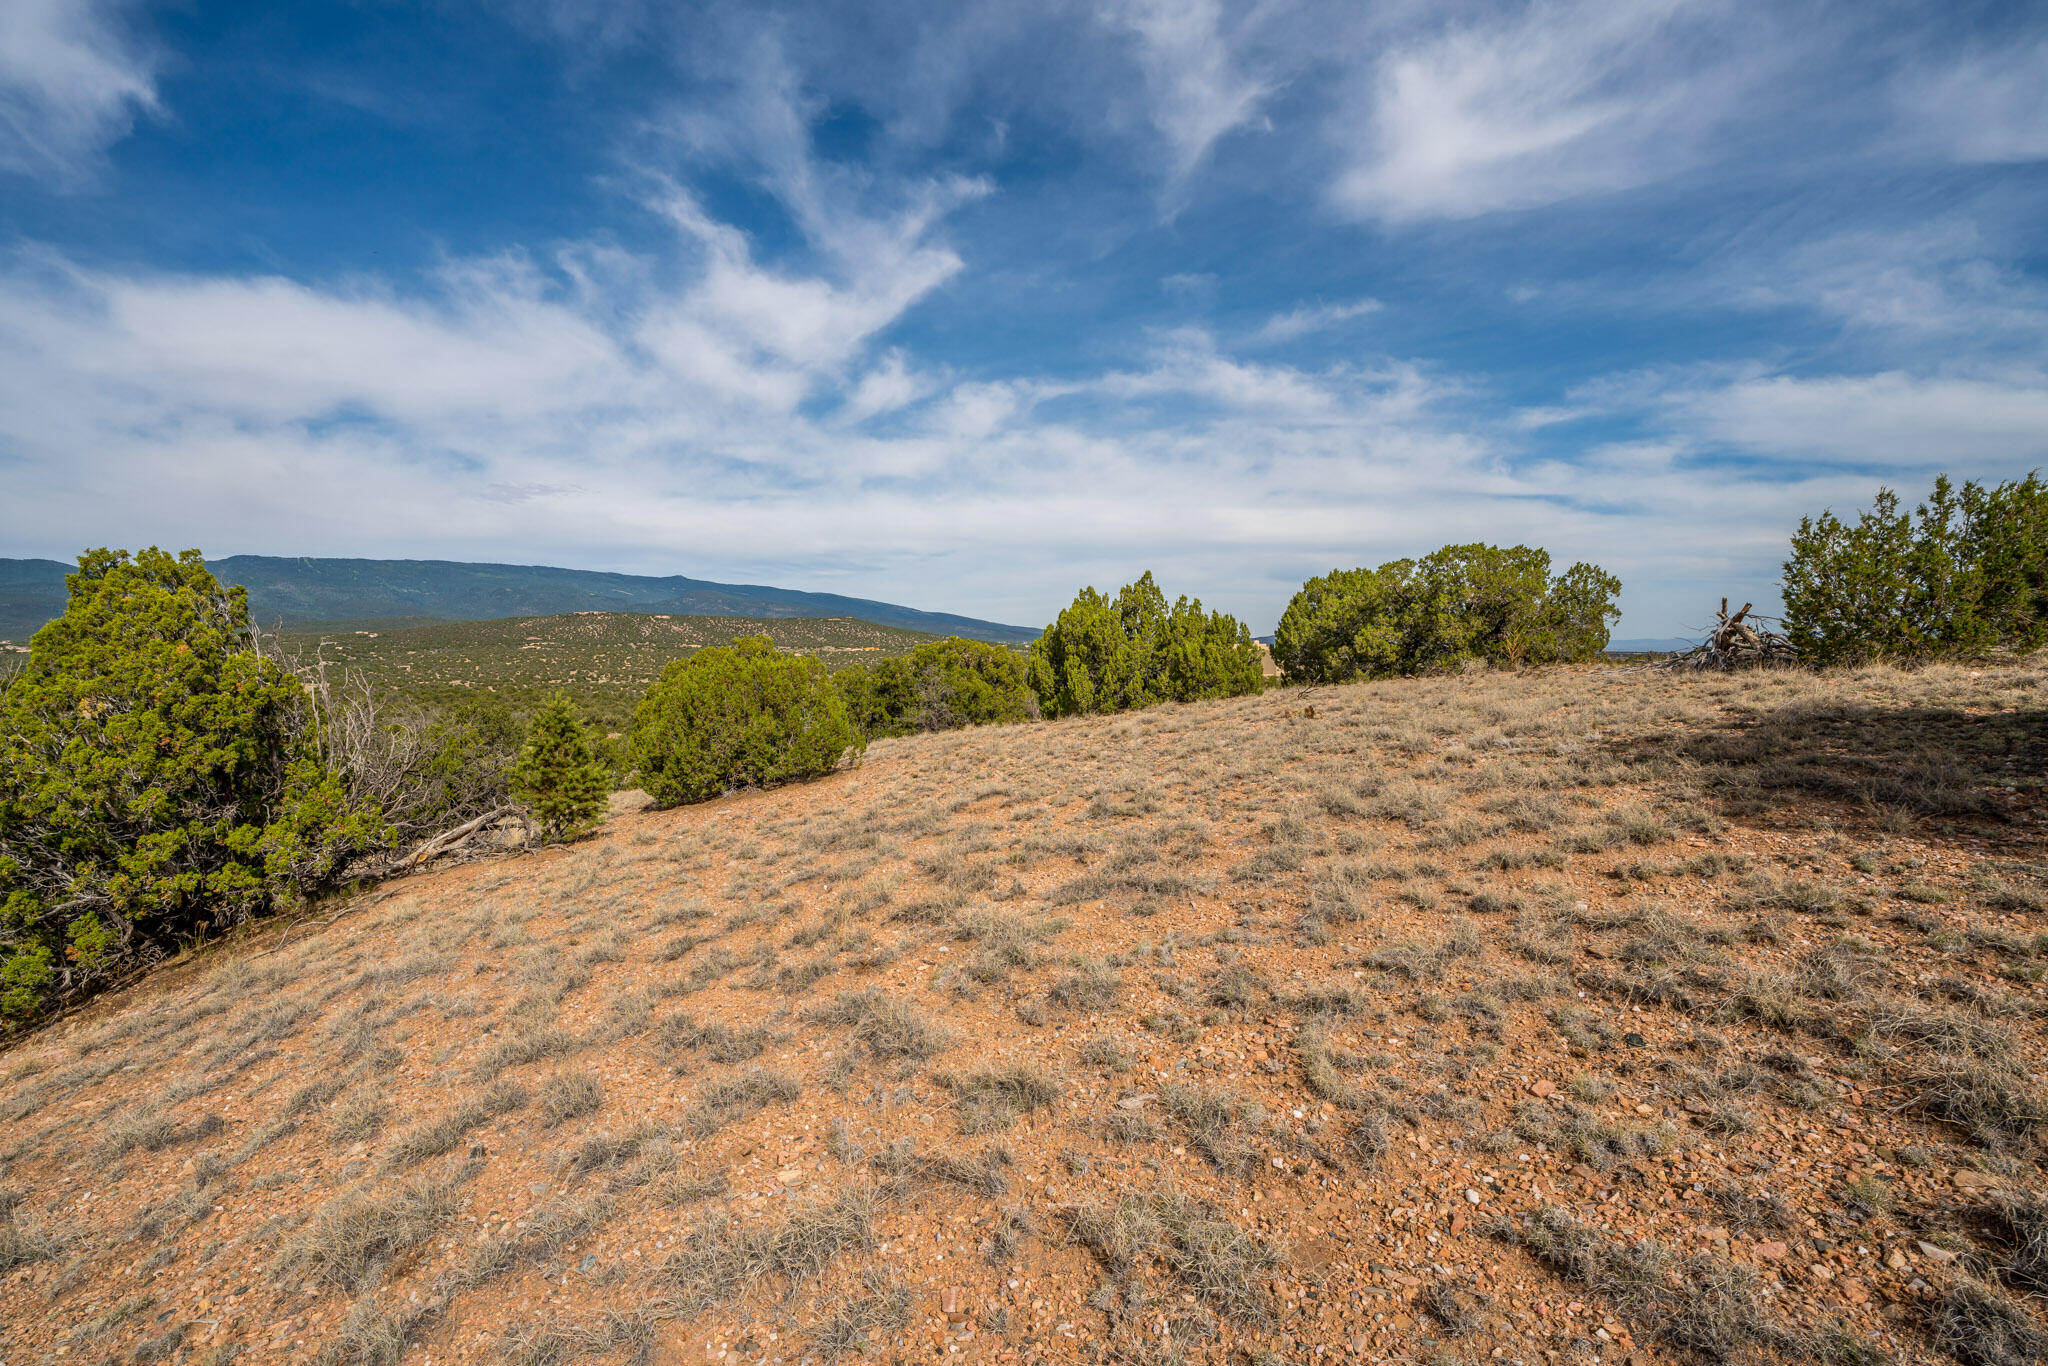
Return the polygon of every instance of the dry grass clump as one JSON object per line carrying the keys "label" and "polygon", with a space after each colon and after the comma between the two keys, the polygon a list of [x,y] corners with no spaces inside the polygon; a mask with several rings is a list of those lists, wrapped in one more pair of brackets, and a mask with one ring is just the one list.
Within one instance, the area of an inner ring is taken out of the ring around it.
{"label": "dry grass clump", "polygon": [[765,1025],[736,1030],[719,1020],[700,1025],[691,1015],[679,1014],[662,1019],[656,1036],[659,1056],[672,1062],[678,1053],[702,1051],[711,1061],[727,1064],[750,1061],[765,1051],[774,1041],[774,1034]]}
{"label": "dry grass clump", "polygon": [[527,1101],[525,1090],[511,1083],[500,1080],[440,1118],[415,1125],[395,1136],[385,1154],[385,1165],[388,1170],[404,1168],[448,1152],[458,1145],[469,1132],[492,1119],[521,1108]]}
{"label": "dry grass clump", "polygon": [[810,1349],[826,1362],[835,1362],[854,1353],[871,1353],[880,1348],[888,1337],[906,1327],[910,1319],[910,1298],[907,1286],[890,1282],[881,1268],[871,1268],[862,1276],[866,1293],[844,1302],[821,1324],[809,1343]]}
{"label": "dry grass clump", "polygon": [[11,1271],[19,1267],[55,1258],[61,1246],[35,1225],[22,1223],[17,1212],[18,1198],[11,1192],[0,1192],[0,1273]]}
{"label": "dry grass clump", "polygon": [[965,1076],[939,1079],[954,1093],[962,1133],[977,1134],[1008,1129],[1020,1116],[1053,1103],[1060,1096],[1060,1084],[1041,1068],[1025,1063],[1010,1063],[981,1069]]}
{"label": "dry grass clump", "polygon": [[329,1133],[336,1142],[349,1143],[369,1138],[381,1128],[385,1117],[383,1098],[375,1088],[363,1088],[350,1093],[330,1107],[327,1118]]}
{"label": "dry grass clump", "polygon": [[840,992],[833,1002],[814,1013],[812,1018],[821,1023],[852,1026],[854,1037],[876,1058],[926,1060],[952,1046],[952,1035],[929,1020],[908,1002],[888,995],[877,987],[855,992]]}
{"label": "dry grass clump", "polygon": [[1183,1084],[1162,1085],[1159,1096],[1170,1116],[1187,1130],[1190,1143],[1216,1170],[1239,1176],[1247,1175],[1258,1163],[1258,1155],[1244,1136],[1243,1129],[1257,1130],[1265,1120],[1262,1107],[1242,1101],[1232,1090]]}
{"label": "dry grass clump", "polygon": [[792,1102],[802,1091],[800,1083],[783,1074],[765,1069],[754,1069],[742,1075],[707,1085],[685,1116],[684,1122],[700,1137],[708,1136],[729,1124],[757,1112],[771,1104]]}
{"label": "dry grass clump", "polygon": [[1934,1344],[1966,1366],[2030,1366],[2048,1357],[2048,1339],[2022,1307],[1994,1289],[1964,1280],[1951,1289],[1936,1308],[1930,1329]]}
{"label": "dry grass clump", "polygon": [[1073,1237],[1092,1252],[1110,1274],[1124,1281],[1133,1278],[1146,1260],[1156,1260],[1186,1288],[1237,1320],[1258,1324],[1271,1320],[1272,1308],[1267,1286],[1271,1273],[1285,1261],[1281,1250],[1248,1234],[1228,1220],[1178,1192],[1158,1192],[1148,1195],[1126,1195],[1111,1206],[1087,1206],[1062,1212]]}
{"label": "dry grass clump", "polygon": [[792,1212],[781,1224],[733,1229],[724,1217],[705,1220],[665,1265],[665,1275],[678,1291],[680,1312],[690,1317],[742,1290],[762,1277],[779,1274],[795,1286],[815,1275],[844,1250],[869,1250],[875,1243],[874,1226],[881,1200],[873,1187],[853,1186],[843,1190],[829,1202],[812,1204]]}
{"label": "dry grass clump", "polygon": [[539,1110],[544,1127],[555,1127],[569,1120],[596,1112],[603,1105],[604,1089],[597,1075],[588,1071],[556,1073],[543,1083],[539,1098]]}
{"label": "dry grass clump", "polygon": [[1759,1351],[1797,1359],[1809,1344],[1767,1314],[1756,1274],[1737,1264],[1705,1254],[1677,1255],[1653,1241],[1622,1241],[1609,1238],[1577,1222],[1556,1207],[1542,1207],[1518,1227],[1505,1219],[1494,1228],[1498,1237],[1520,1244],[1558,1273],[1603,1296],[1679,1350],[1712,1361],[1730,1361]]}
{"label": "dry grass clump", "polygon": [[1059,932],[1065,925],[1060,921],[1027,921],[1023,916],[990,910],[965,913],[954,921],[954,937],[977,945],[977,952],[962,968],[973,981],[986,984],[1004,979],[1014,971],[1031,967],[1036,963],[1035,942]]}
{"label": "dry grass clump", "polygon": [[136,1150],[156,1152],[174,1143],[189,1142],[219,1133],[227,1127],[225,1121],[220,1115],[209,1115],[189,1127],[181,1127],[169,1115],[135,1108],[117,1115],[107,1123],[93,1149],[94,1162],[100,1166],[106,1166]]}
{"label": "dry grass clump", "polygon": [[1669,1149],[1674,1136],[1662,1127],[1643,1127],[1614,1124],[1597,1119],[1582,1108],[1555,1097],[1550,1103],[1526,1102],[1516,1108],[1514,1132],[1527,1142],[1547,1144],[1600,1171],[1628,1158],[1659,1155]]}
{"label": "dry grass clump", "polygon": [[315,1360],[321,1366],[396,1366],[402,1359],[414,1332],[427,1312],[417,1307],[393,1313],[382,1312],[372,1294],[366,1292],[354,1305],[338,1329],[335,1337],[323,1346]]}
{"label": "dry grass clump", "polygon": [[1075,971],[1062,975],[1047,988],[1046,999],[1055,1005],[1078,1010],[1101,1011],[1114,1007],[1119,1001],[1120,977],[1116,970],[1102,963],[1090,960],[1080,963]]}
{"label": "dry grass clump", "polygon": [[1113,1074],[1120,1074],[1130,1069],[1137,1061],[1134,1052],[1123,1042],[1107,1035],[1094,1035],[1083,1041],[1078,1054],[1080,1061],[1087,1065],[1100,1068]]}
{"label": "dry grass clump", "polygon": [[547,1057],[559,1056],[572,1050],[576,1046],[573,1037],[558,1029],[544,1028],[517,1037],[500,1040],[485,1052],[475,1064],[476,1079],[480,1082],[489,1082],[511,1067],[528,1064]]}
{"label": "dry grass clump", "polygon": [[333,1287],[361,1290],[372,1284],[388,1259],[433,1237],[456,1210],[455,1183],[443,1178],[415,1178],[382,1196],[351,1192],[327,1204],[284,1245],[272,1268],[279,1277],[297,1275]]}
{"label": "dry grass clump", "polygon": [[2027,1138],[2048,1123],[2048,1102],[2025,1070],[2014,1061],[1990,1061],[1966,1055],[1936,1054],[1914,1059],[1907,1079],[1914,1092],[1914,1104],[1923,1112],[1958,1126],[1981,1144],[1995,1148]]}

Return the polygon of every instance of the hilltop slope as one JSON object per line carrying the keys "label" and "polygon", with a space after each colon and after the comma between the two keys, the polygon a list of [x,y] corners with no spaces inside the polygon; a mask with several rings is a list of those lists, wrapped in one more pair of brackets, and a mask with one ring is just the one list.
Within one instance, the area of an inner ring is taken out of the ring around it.
{"label": "hilltop slope", "polygon": [[938,636],[853,619],[701,617],[640,613],[577,613],[554,616],[286,634],[279,639],[285,651],[304,659],[320,658],[358,674],[377,689],[433,699],[455,688],[532,699],[561,689],[574,697],[587,715],[608,726],[622,728],[652,681],[670,661],[741,636],[767,635],[783,650],[817,657],[829,669],[904,653]]}
{"label": "hilltop slope", "polygon": [[[851,617],[903,629],[1008,643],[1032,640],[1038,630],[857,598],[755,585],[724,584],[679,576],[651,577],[545,567],[420,560],[390,560],[239,555],[208,562],[222,582],[247,586],[254,615],[265,626],[404,618],[461,621],[599,611],[766,618]],[[0,638],[22,638],[63,609],[63,576],[75,567],[48,560],[0,560]]]}
{"label": "hilltop slope", "polygon": [[863,767],[816,784],[664,812],[623,813],[583,845],[434,871],[185,961],[10,1050],[1,1077],[0,1358],[95,1360],[470,1362],[829,1360],[868,1343],[886,1360],[1483,1360],[1880,1359],[2024,1360],[2040,1324],[2014,1294],[2042,1284],[2045,960],[2044,663],[2009,669],[1703,679],[1609,670],[1387,683],[876,743]]}

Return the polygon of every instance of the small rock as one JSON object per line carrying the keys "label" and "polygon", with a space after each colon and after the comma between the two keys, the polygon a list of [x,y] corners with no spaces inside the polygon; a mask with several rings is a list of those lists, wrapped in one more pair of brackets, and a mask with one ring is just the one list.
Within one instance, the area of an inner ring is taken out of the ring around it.
{"label": "small rock", "polygon": [[1530,1094],[1539,1098],[1544,1098],[1553,1095],[1557,1089],[1555,1083],[1547,1079],[1541,1079],[1531,1084],[1528,1088]]}
{"label": "small rock", "polygon": [[1755,1244],[1756,1255],[1767,1260],[1778,1261],[1786,1257],[1789,1249],[1787,1243],[1781,1240],[1767,1240]]}
{"label": "small rock", "polygon": [[1973,1190],[1991,1189],[2001,1184],[1997,1178],[1985,1173],[1971,1169],[1957,1169],[1952,1176],[1953,1184],[1960,1189]]}
{"label": "small rock", "polygon": [[1142,1109],[1146,1103],[1154,1098],[1154,1093],[1139,1093],[1119,1100],[1115,1103],[1118,1109],[1133,1111]]}
{"label": "small rock", "polygon": [[1470,1203],[1476,1205],[1482,1203],[1483,1199],[1482,1193],[1475,1189],[1467,1188],[1464,1193],[1465,1199]]}
{"label": "small rock", "polygon": [[1639,1032],[1629,1032],[1624,1035],[1624,1043],[1632,1047],[1646,1047],[1647,1039]]}
{"label": "small rock", "polygon": [[1954,1252],[1926,1241],[1916,1241],[1915,1245],[1916,1249],[1922,1256],[1937,1262],[1946,1263],[1955,1261],[1957,1256]]}
{"label": "small rock", "polygon": [[1894,1249],[1885,1257],[1885,1265],[1893,1271],[1903,1271],[1909,1268],[1908,1259],[1898,1249]]}

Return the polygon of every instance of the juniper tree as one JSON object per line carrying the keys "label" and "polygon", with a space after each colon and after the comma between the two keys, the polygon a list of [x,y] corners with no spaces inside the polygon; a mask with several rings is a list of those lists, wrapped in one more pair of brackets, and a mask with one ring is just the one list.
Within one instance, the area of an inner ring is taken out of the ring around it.
{"label": "juniper tree", "polygon": [[1552,579],[1548,552],[1527,546],[1500,547],[1476,543],[1445,547],[1419,560],[1399,559],[1372,569],[1335,570],[1307,581],[1290,603],[1275,633],[1274,658],[1293,680],[1317,683],[1455,669],[1473,658],[1504,666],[1592,660],[1606,648],[1620,581],[1594,564],[1579,563]]}
{"label": "juniper tree", "polygon": [[643,787],[662,805],[707,800],[742,787],[767,786],[829,773],[847,758],[858,759],[867,743],[850,716],[847,701],[817,659],[781,653],[766,636],[735,639],[729,646],[707,648],[665,667],[636,709],[631,746]]}
{"label": "juniper tree", "polygon": [[179,944],[323,887],[359,852],[384,836],[374,810],[353,798],[323,760],[305,694],[289,672],[256,650],[244,589],[219,585],[196,550],[175,556],[151,547],[137,554],[96,549],[80,557],[64,614],[34,635],[27,665],[0,689],[0,1017],[32,1016],[52,999],[176,950]]}
{"label": "juniper tree", "polygon": [[1228,614],[1205,612],[1200,601],[1181,597],[1170,607],[1149,570],[1112,600],[1092,587],[1083,589],[1031,647],[1029,678],[1044,713],[1050,717],[1118,711],[1168,702],[1258,693],[1263,683],[1262,656],[1244,625]]}

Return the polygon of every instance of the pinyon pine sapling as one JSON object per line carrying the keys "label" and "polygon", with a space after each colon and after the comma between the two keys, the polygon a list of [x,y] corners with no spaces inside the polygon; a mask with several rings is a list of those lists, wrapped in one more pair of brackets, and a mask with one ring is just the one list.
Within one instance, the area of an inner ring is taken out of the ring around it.
{"label": "pinyon pine sapling", "polygon": [[598,827],[606,813],[610,782],[608,768],[596,756],[588,734],[569,697],[559,693],[549,698],[535,715],[510,776],[512,797],[525,806],[549,840],[571,840]]}

